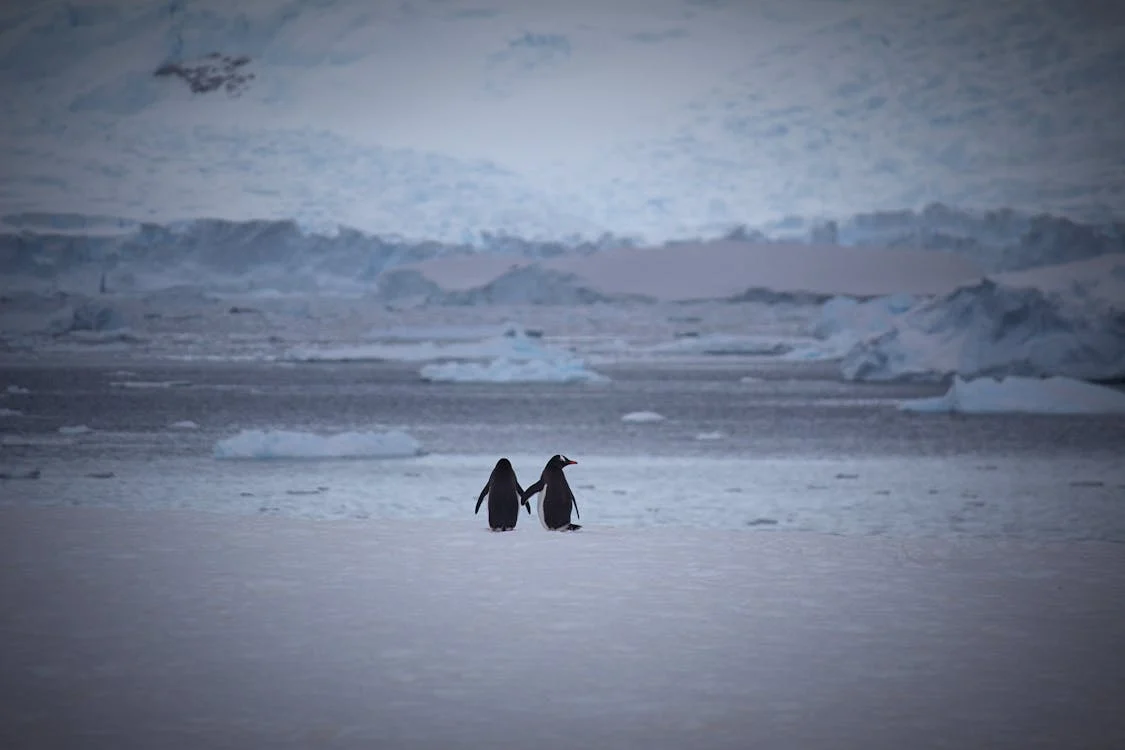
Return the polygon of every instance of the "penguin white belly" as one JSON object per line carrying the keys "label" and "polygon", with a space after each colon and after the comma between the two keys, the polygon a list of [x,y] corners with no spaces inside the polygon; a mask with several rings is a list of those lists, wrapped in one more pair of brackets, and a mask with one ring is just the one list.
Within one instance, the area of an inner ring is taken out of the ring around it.
{"label": "penguin white belly", "polygon": [[544,503],[548,487],[545,483],[538,494],[537,501],[537,513],[542,527],[547,530],[553,530],[546,524],[544,509]]}

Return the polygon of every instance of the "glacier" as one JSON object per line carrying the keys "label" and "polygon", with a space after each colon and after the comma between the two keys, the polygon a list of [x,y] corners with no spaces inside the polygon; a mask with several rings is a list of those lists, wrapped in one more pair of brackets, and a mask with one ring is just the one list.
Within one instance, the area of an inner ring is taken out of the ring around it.
{"label": "glacier", "polygon": [[[1002,0],[984,5],[888,7],[878,0],[837,3],[692,3],[664,0],[546,14],[534,5],[501,0],[484,9],[463,1],[377,6],[357,0],[283,2],[199,0],[154,5],[117,0],[98,3],[17,0],[0,9],[0,79],[8,95],[0,112],[0,214],[64,211],[156,223],[195,218],[293,220],[306,227],[352,226],[367,232],[471,244],[489,232],[552,240],[611,232],[656,243],[800,217],[821,236],[857,242],[882,230],[846,221],[857,213],[942,203],[995,211],[990,232],[1023,231],[1003,215],[1004,207],[1093,221],[1120,216],[1123,179],[1121,132],[1100,125],[1125,117],[1115,83],[1125,75],[1121,27],[1088,10],[1063,16],[1048,0]],[[957,246],[939,217],[927,220],[923,240],[936,248]],[[191,72],[209,66],[227,80],[192,90]]]}

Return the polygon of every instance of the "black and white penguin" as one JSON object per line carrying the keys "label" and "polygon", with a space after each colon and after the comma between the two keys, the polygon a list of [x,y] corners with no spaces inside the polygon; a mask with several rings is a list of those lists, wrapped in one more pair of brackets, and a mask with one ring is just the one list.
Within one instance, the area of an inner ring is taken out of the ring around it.
{"label": "black and white penguin", "polygon": [[538,492],[537,508],[539,519],[544,528],[548,530],[565,531],[577,530],[582,526],[571,523],[571,507],[580,519],[575,498],[563,471],[564,467],[578,463],[562,455],[557,453],[546,464],[538,481],[523,491],[521,501],[526,501],[528,497]]}
{"label": "black and white penguin", "polygon": [[531,511],[529,503],[521,497],[522,490],[510,461],[506,458],[501,458],[497,462],[477,501],[474,514],[478,513],[486,494],[488,498],[488,506],[489,528],[494,531],[506,531],[514,529],[517,523],[519,506],[522,502],[529,515]]}

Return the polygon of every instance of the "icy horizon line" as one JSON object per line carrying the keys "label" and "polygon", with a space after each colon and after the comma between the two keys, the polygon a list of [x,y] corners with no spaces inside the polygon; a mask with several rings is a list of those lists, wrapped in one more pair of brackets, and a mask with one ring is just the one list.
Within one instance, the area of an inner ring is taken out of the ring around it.
{"label": "icy horizon line", "polygon": [[[240,218],[206,215],[159,219],[138,219],[131,216],[67,211],[26,210],[0,214],[0,234],[13,234],[93,236],[99,232],[129,234],[148,228],[158,228],[173,232],[182,231],[209,224],[238,226],[291,224],[302,236],[335,238],[342,234],[354,234],[373,240],[418,245],[433,244],[445,247],[487,250],[492,243],[554,244],[573,249],[587,245],[598,246],[657,247],[683,243],[705,243],[727,240],[758,241],[808,240],[810,234],[871,220],[924,220],[956,217],[976,221],[1006,221],[1030,223],[1043,220],[1066,221],[1080,227],[1099,229],[1110,228],[1125,236],[1125,214],[1118,216],[1106,207],[1082,215],[1075,212],[1058,212],[1009,206],[969,207],[941,201],[932,201],[911,207],[886,207],[848,214],[786,214],[763,222],[733,221],[700,226],[693,234],[670,234],[661,238],[652,238],[639,233],[618,233],[608,228],[595,236],[572,232],[549,236],[521,234],[502,227],[462,231],[462,239],[457,241],[422,235],[413,236],[394,231],[383,232],[349,223],[311,220],[300,216],[255,216]],[[1094,214],[1105,215],[1100,219],[1088,218]],[[827,240],[824,244],[842,244]]]}

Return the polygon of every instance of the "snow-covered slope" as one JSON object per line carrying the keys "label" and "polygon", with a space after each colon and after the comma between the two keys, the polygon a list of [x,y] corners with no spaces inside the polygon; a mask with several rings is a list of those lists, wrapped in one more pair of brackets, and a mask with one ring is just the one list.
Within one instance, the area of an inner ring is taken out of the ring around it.
{"label": "snow-covered slope", "polygon": [[769,0],[759,3],[633,0],[611,3],[501,2],[371,3],[360,0],[174,0],[170,2],[15,0],[0,7],[0,212],[67,211],[159,221],[197,217],[282,219],[459,242],[496,229],[529,237],[595,236],[605,230],[657,240],[713,234],[741,222],[756,224],[790,215],[843,217],[862,211],[916,207],[937,200],[968,208],[1011,207],[1101,218],[1122,211],[1125,133],[1106,124],[1125,120],[1118,82],[1125,74],[1123,11],[1115,3],[1064,5],[1048,0],[887,4],[879,0]]}
{"label": "snow-covered slope", "polygon": [[1125,254],[1114,254],[1086,261],[992,276],[916,306],[886,322],[891,329],[860,341],[848,352],[842,363],[844,377],[869,380],[936,379],[955,372],[965,377],[984,375],[1060,375],[1093,380],[1109,380],[1125,378]]}

